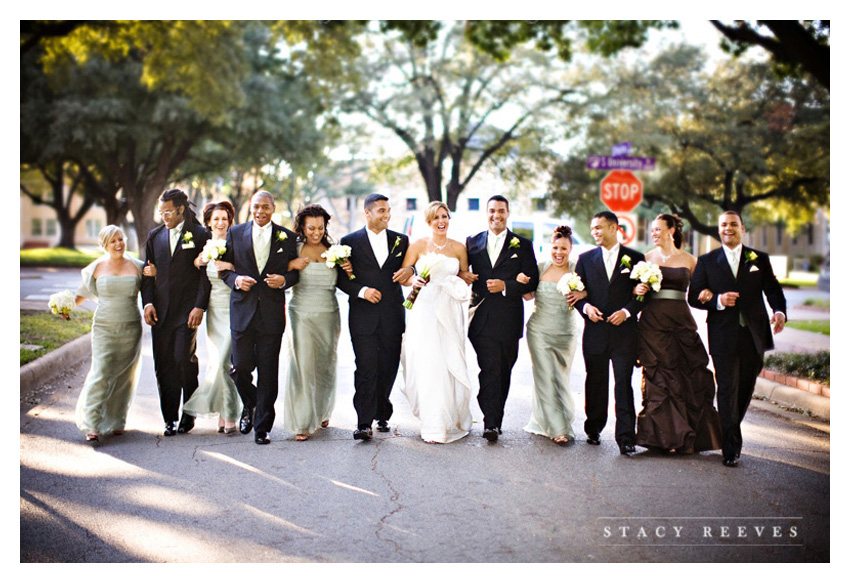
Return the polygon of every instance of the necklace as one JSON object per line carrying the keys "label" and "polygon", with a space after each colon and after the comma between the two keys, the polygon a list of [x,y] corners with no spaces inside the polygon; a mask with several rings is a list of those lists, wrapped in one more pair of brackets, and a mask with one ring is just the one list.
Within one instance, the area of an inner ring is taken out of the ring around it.
{"label": "necklace", "polygon": [[433,245],[435,251],[440,251],[444,249],[448,242],[448,240],[446,240],[446,241],[443,245],[439,246],[433,241],[433,239],[428,240],[430,241],[431,245]]}

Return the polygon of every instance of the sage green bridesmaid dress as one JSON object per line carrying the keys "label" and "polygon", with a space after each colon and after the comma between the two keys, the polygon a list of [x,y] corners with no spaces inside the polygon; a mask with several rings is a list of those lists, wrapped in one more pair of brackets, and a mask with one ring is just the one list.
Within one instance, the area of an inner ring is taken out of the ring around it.
{"label": "sage green bridesmaid dress", "polygon": [[132,259],[139,271],[136,275],[103,275],[95,279],[93,275],[95,266],[100,260],[94,262],[82,271],[82,284],[76,293],[81,296],[98,301],[93,317],[91,367],[78,400],[75,415],[76,425],[83,434],[96,433],[101,435],[124,430],[128,412],[134,398],[140,374],[142,323],[138,299],[140,290],[142,262]]}
{"label": "sage green bridesmaid dress", "polygon": [[[576,436],[571,426],[575,413],[575,405],[570,389],[570,372],[581,330],[579,326],[580,317],[576,310],[570,310],[566,299],[557,289],[557,283],[540,280],[536,291],[534,310],[528,321],[526,337],[532,362],[534,389],[532,397],[532,416],[523,430],[551,438],[566,434],[571,440]],[[538,265],[540,276],[546,271],[551,262],[543,262]],[[575,266],[571,261],[569,269],[574,270]]]}
{"label": "sage green bridesmaid dress", "polygon": [[308,264],[300,273],[299,282],[292,287],[292,294],[288,306],[287,338],[288,342],[289,365],[285,388],[284,415],[284,427],[292,433],[311,435],[324,421],[329,420],[335,404],[337,357],[337,347],[340,334],[340,320],[339,307],[336,295],[337,268],[328,268],[324,262],[318,263],[313,262]]}

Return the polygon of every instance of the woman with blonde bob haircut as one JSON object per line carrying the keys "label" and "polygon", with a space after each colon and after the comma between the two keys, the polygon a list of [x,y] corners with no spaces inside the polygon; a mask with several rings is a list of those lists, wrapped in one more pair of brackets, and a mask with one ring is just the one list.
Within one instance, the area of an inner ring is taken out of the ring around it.
{"label": "woman with blonde bob haircut", "polygon": [[98,240],[106,253],[82,270],[82,283],[75,294],[77,306],[87,299],[97,300],[98,305],[92,318],[92,348],[91,367],[76,406],[76,425],[86,435],[86,441],[98,441],[102,434],[123,435],[128,411],[133,400],[139,379],[142,327],[138,301],[143,263],[127,254],[125,236],[119,227],[110,224],[100,231]]}

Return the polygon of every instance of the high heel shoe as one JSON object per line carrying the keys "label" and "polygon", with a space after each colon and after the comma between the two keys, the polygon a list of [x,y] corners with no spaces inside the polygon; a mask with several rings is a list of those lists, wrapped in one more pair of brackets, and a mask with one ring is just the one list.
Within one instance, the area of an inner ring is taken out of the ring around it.
{"label": "high heel shoe", "polygon": [[99,436],[97,433],[91,432],[93,433],[88,433],[85,438],[87,442],[90,442],[99,441]]}
{"label": "high heel shoe", "polygon": [[304,441],[308,440],[309,436],[310,435],[304,434],[297,434],[295,438],[296,441]]}
{"label": "high heel shoe", "polygon": [[327,428],[329,425],[329,420],[325,420],[321,423],[321,427],[323,428]]}
{"label": "high heel shoe", "polygon": [[569,442],[569,438],[566,434],[562,434],[553,438],[553,441],[558,444],[565,444]]}
{"label": "high heel shoe", "polygon": [[218,433],[228,433],[226,430],[226,423],[220,415],[218,422]]}
{"label": "high heel shoe", "polygon": [[231,425],[226,422],[225,421],[225,425],[219,428],[219,432],[223,433],[226,435],[232,435],[236,433],[238,428],[235,422]]}

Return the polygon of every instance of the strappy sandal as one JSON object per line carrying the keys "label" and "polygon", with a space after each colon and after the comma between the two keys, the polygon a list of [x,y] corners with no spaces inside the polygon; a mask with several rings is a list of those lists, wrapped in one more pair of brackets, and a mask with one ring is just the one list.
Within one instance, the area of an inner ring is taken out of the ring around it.
{"label": "strappy sandal", "polygon": [[85,438],[87,442],[90,442],[99,441],[99,434],[95,433],[88,433]]}
{"label": "strappy sandal", "polygon": [[569,438],[566,434],[562,434],[553,438],[553,441],[558,444],[565,444],[569,442]]}
{"label": "strappy sandal", "polygon": [[304,441],[308,440],[309,436],[310,435],[304,434],[297,434],[295,438],[296,441]]}

